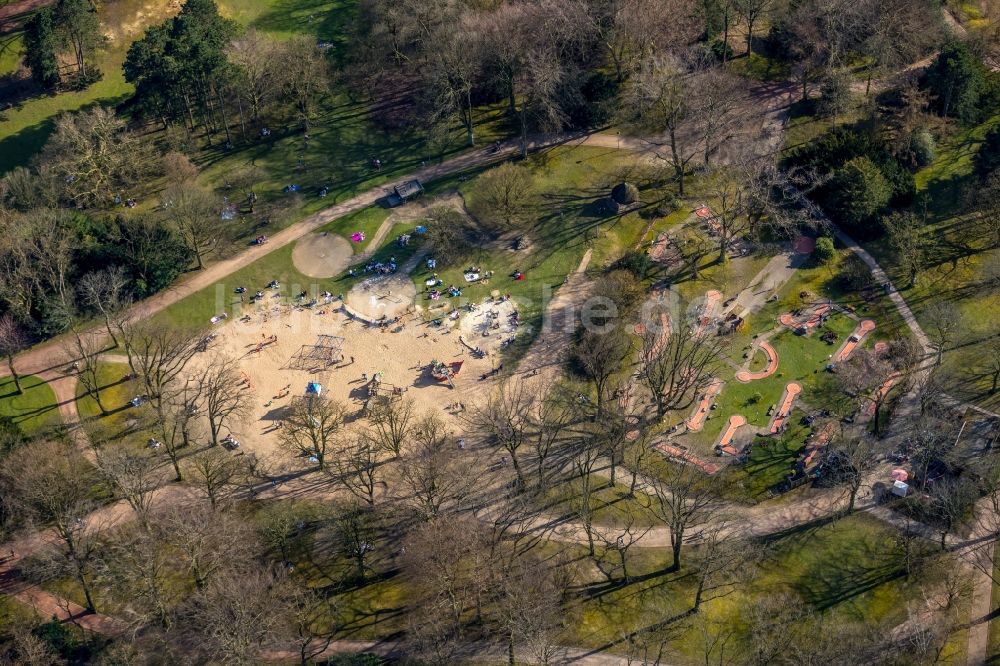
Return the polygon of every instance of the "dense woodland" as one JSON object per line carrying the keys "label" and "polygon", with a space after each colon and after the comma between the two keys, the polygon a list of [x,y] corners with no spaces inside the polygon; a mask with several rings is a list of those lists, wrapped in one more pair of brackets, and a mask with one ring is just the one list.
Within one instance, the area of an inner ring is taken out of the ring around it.
{"label": "dense woodland", "polygon": [[[192,359],[207,349],[206,333],[130,318],[130,306],[306,215],[306,199],[265,191],[253,151],[280,135],[307,143],[333,107],[358,105],[381,133],[419,127],[428,156],[487,148],[484,114],[499,116],[503,140],[528,157],[535,139],[607,129],[652,151],[640,190],[623,186],[623,206],[643,200],[648,219],[664,218],[696,196],[712,200],[718,234],[685,246],[680,268],[656,283],[680,283],[726,262],[733,244],[744,241],[761,253],[803,231],[818,238],[809,266],[831,265],[832,281],[843,294],[879,292],[871,271],[855,258],[836,263],[835,227],[863,241],[905,277],[899,288],[915,288],[927,268],[1000,248],[1000,126],[987,130],[972,157],[973,174],[933,199],[918,187],[916,173],[937,160],[942,140],[973,129],[1000,113],[1000,78],[991,66],[1000,38],[986,30],[959,39],[933,0],[359,0],[337,42],[275,36],[224,17],[212,0],[186,0],[176,15],[147,29],[128,47],[123,73],[135,92],[117,104],[59,115],[41,152],[0,178],[0,349],[21,392],[13,357],[32,345],[55,337],[78,361],[80,390],[103,415],[100,346],[85,330],[96,327],[142,386],[141,426],[156,436],[156,456],[116,444],[122,434],[88,426],[94,449],[78,452],[60,431],[33,438],[0,419],[0,535],[13,537],[46,528],[54,545],[25,566],[27,576],[122,624],[113,640],[56,622],[16,622],[0,644],[0,664],[133,664],[382,663],[373,656],[335,656],[336,640],[362,637],[372,596],[389,599],[402,663],[447,664],[488,654],[507,663],[558,663],[571,622],[586,625],[588,604],[633,585],[663,587],[665,599],[623,619],[609,648],[642,664],[939,664],[952,634],[966,629],[968,590],[948,558],[948,540],[964,530],[977,500],[1000,506],[1000,468],[988,459],[972,466],[951,452],[963,426],[942,402],[955,377],[921,369],[929,362],[904,334],[888,342],[884,354],[861,353],[830,381],[851,403],[873,404],[874,424],[862,434],[845,426],[825,455],[821,485],[843,489],[846,506],[829,520],[853,520],[868,473],[895,452],[884,442],[893,405],[880,388],[898,377],[923,377],[908,423],[916,496],[898,511],[907,526],[881,547],[893,560],[889,580],[938,584],[934,607],[889,627],[781,593],[763,593],[735,609],[739,623],[710,618],[703,607],[743,589],[763,590],[777,540],[746,537],[726,510],[739,490],[708,478],[692,465],[667,464],[647,445],[668,414],[691,410],[733,350],[728,339],[672,329],[668,342],[633,327],[653,279],[648,255],[628,249],[600,268],[595,289],[620,315],[573,334],[565,379],[544,384],[504,379],[487,401],[464,417],[472,451],[457,454],[453,437],[435,413],[419,413],[408,400],[375,404],[364,435],[347,430],[348,406],[322,398],[297,403],[278,438],[288,459],[309,459],[324,501],[257,499],[278,484],[274,461],[223,451],[220,434],[249,410],[236,361],[221,355],[195,374]],[[93,56],[102,43],[97,7],[87,0],[60,0],[34,12],[24,24],[24,62],[36,93],[58,96],[100,80]],[[533,177],[526,160],[489,170],[475,181],[474,232],[492,238],[524,230],[533,214]],[[831,126],[817,138],[781,149],[746,128],[747,112],[765,96]],[[578,492],[565,521],[580,526],[573,546],[561,547],[538,516],[566,483]],[[593,507],[608,475],[622,502],[643,508],[607,530]],[[927,318],[938,358],[957,340],[955,308],[943,300]],[[474,233],[442,211],[429,241],[437,252],[464,246]],[[963,221],[961,232],[932,245],[925,230],[945,213]],[[621,398],[626,364],[649,406],[629,408]],[[977,369],[999,390],[1000,346],[993,344]],[[635,545],[653,527],[669,532],[669,542],[650,556]],[[1000,261],[984,288],[1000,285]],[[107,510],[119,499],[127,520]],[[642,424],[637,444],[626,423]]]}

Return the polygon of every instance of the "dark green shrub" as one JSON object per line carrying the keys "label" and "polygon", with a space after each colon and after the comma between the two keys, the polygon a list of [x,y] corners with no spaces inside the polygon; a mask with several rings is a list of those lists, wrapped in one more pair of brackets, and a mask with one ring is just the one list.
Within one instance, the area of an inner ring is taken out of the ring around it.
{"label": "dark green shrub", "polygon": [[831,260],[836,255],[833,239],[826,236],[824,236],[817,239],[815,247],[812,253],[812,258],[819,264],[824,264]]}

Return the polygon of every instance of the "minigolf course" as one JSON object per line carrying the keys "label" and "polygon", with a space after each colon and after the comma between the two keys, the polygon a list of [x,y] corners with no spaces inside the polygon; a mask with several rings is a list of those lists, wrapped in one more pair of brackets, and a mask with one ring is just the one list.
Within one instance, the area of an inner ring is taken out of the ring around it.
{"label": "minigolf course", "polygon": [[789,313],[785,313],[779,316],[779,322],[783,325],[797,332],[807,335],[821,323],[826,315],[831,311],[831,306],[825,303],[816,305],[798,314]]}
{"label": "minigolf course", "polygon": [[[756,372],[751,372],[745,367],[737,372],[735,376],[737,380],[743,383],[764,379],[771,376],[777,371],[778,365],[778,356],[776,350],[765,340],[760,340],[756,348],[764,351],[768,358],[768,363],[764,370]],[[747,365],[751,362],[757,350],[748,357]]]}
{"label": "minigolf course", "polygon": [[721,392],[724,382],[718,379],[714,379],[705,392],[701,399],[696,406],[695,410],[689,419],[685,422],[688,429],[696,432],[701,430],[707,418],[708,413],[717,396]]}
{"label": "minigolf course", "polygon": [[738,429],[747,423],[746,418],[738,414],[734,414],[729,417],[728,423],[725,429],[722,433],[718,442],[716,445],[716,449],[726,454],[736,456],[740,453],[736,448],[731,445],[733,439]]}
{"label": "minigolf course", "polygon": [[797,396],[802,392],[802,386],[795,382],[791,382],[786,385],[784,394],[782,400],[769,428],[769,432],[773,434],[779,433],[786,424],[790,415],[793,404]]}
{"label": "minigolf course", "polygon": [[841,362],[847,360],[853,352],[862,342],[867,335],[877,327],[873,320],[864,320],[863,319],[834,356],[834,362]]}

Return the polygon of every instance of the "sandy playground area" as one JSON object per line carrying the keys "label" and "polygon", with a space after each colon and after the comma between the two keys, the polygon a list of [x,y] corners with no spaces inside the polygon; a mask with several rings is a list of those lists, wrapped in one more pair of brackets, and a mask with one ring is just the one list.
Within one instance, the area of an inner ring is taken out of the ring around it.
{"label": "sandy playground area", "polygon": [[292,254],[293,264],[298,271],[310,277],[321,278],[329,278],[339,275],[347,268],[353,257],[353,250],[348,241],[339,235],[330,233],[312,233],[300,239],[295,243]]}
{"label": "sandy playground area", "polygon": [[[205,364],[220,353],[240,359],[241,369],[253,392],[252,415],[244,424],[232,424],[232,433],[241,443],[243,449],[294,466],[293,458],[279,449],[277,424],[293,400],[304,395],[307,382],[320,381],[324,394],[348,404],[348,429],[366,427],[362,411],[367,395],[366,380],[381,372],[385,391],[397,386],[405,397],[413,400],[418,414],[433,412],[443,417],[457,439],[464,433],[463,417],[496,386],[495,366],[502,364],[498,347],[517,332],[513,301],[488,303],[463,313],[460,320],[447,319],[439,325],[424,322],[419,311],[402,315],[399,321],[386,327],[371,326],[346,314],[335,299],[310,309],[274,304],[260,305],[218,327],[211,353],[197,356],[195,365]],[[315,344],[319,335],[342,337],[342,361],[328,366],[320,361],[309,369],[291,361],[307,347]],[[449,364],[461,362],[461,370],[453,381],[454,389],[430,376],[430,365],[434,360]]]}

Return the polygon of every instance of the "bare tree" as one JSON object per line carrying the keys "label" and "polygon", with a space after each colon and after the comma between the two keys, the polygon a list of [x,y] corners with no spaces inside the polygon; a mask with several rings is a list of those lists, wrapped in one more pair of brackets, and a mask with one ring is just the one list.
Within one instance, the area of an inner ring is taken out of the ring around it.
{"label": "bare tree", "polygon": [[179,595],[170,584],[172,557],[165,545],[164,535],[155,529],[132,529],[127,525],[115,531],[105,543],[101,555],[101,576],[125,610],[120,613],[136,629],[154,621],[165,629],[169,629],[173,620],[172,608],[179,600]]}
{"label": "bare tree", "polygon": [[137,371],[146,391],[148,398],[159,411],[170,397],[170,388],[179,380],[187,365],[196,354],[204,349],[205,334],[201,331],[187,331],[147,321],[128,323],[123,332],[123,343],[135,362]]}
{"label": "bare tree", "polygon": [[937,349],[936,364],[940,365],[946,347],[954,342],[958,333],[962,320],[955,305],[949,301],[935,300],[927,306],[924,313],[929,335]]}
{"label": "bare tree", "polygon": [[837,374],[839,381],[845,392],[858,400],[862,409],[872,409],[873,432],[877,437],[883,434],[883,408],[888,401],[893,381],[901,374],[890,362],[871,350],[861,350],[854,353],[850,359],[838,365]]}
{"label": "bare tree", "polygon": [[161,478],[154,459],[150,455],[133,453],[122,449],[109,449],[99,448],[97,452],[97,465],[99,472],[116,496],[125,500],[135,513],[144,530],[149,528],[149,519],[154,493],[159,486]]}
{"label": "bare tree", "polygon": [[329,88],[329,65],[324,53],[316,47],[314,39],[306,36],[300,36],[281,43],[278,47],[277,59],[280,63],[279,78],[281,89],[286,99],[293,103],[301,121],[304,130],[308,132],[314,105]]}
{"label": "bare tree", "polygon": [[485,402],[474,407],[469,422],[474,428],[491,442],[497,444],[509,454],[516,476],[517,490],[522,490],[525,485],[525,478],[518,452],[529,440],[534,429],[531,414],[537,393],[536,388],[528,380],[507,378],[491,393]]}
{"label": "bare tree", "polygon": [[382,449],[372,439],[365,435],[360,435],[336,451],[331,471],[335,472],[337,480],[347,490],[370,506],[374,506],[376,493],[381,483]]}
{"label": "bare tree", "polygon": [[431,519],[441,514],[445,507],[460,505],[469,494],[477,480],[471,466],[472,460],[455,446],[449,443],[449,436],[442,421],[436,414],[429,414],[419,419],[414,429],[414,444],[411,451],[404,457],[398,469],[403,486],[419,512],[426,519]]}
{"label": "bare tree", "polygon": [[848,503],[844,513],[850,513],[854,511],[857,496],[864,484],[867,474],[878,461],[884,452],[875,439],[867,436],[835,437],[826,448],[823,455],[824,483],[843,483],[848,488]]}
{"label": "bare tree", "polygon": [[221,572],[227,570],[240,570],[259,554],[259,547],[251,528],[243,517],[231,512],[217,512],[208,503],[188,503],[183,506],[172,506],[164,508],[155,518],[157,528],[162,533],[194,585],[198,589],[203,589]]}
{"label": "bare tree", "polygon": [[690,326],[675,326],[668,332],[662,332],[648,325],[642,336],[639,377],[652,396],[657,408],[657,415],[661,418],[670,411],[686,409],[692,405],[710,384],[726,349],[723,337],[709,335],[700,336]]}
{"label": "bare tree", "polygon": [[77,450],[64,444],[42,441],[20,447],[8,455],[0,465],[0,484],[4,491],[0,495],[9,513],[29,524],[49,524],[59,539],[59,546],[53,563],[66,570],[77,581],[84,596],[86,609],[95,611],[93,592],[93,567],[96,544],[95,537],[95,525],[88,519],[97,506],[93,497],[94,471]]}
{"label": "bare tree", "polygon": [[696,613],[704,602],[723,597],[750,583],[754,576],[757,561],[762,558],[763,552],[759,544],[753,541],[731,537],[724,524],[715,529],[706,530],[705,538],[700,545],[700,557],[696,580],[696,586],[692,609]]}
{"label": "bare tree", "polygon": [[655,471],[651,469],[649,476],[656,479],[657,483],[645,485],[644,489],[652,499],[650,508],[654,516],[670,529],[670,536],[672,560],[668,569],[675,571],[681,567],[681,553],[685,538],[693,530],[705,527],[719,508],[710,479],[700,470],[694,466],[671,463],[665,466],[657,466]]}
{"label": "bare tree", "polygon": [[751,56],[753,52],[753,40],[756,27],[777,7],[777,0],[736,0],[736,7],[737,11],[745,23],[747,47],[746,53],[747,57]]}
{"label": "bare tree", "polygon": [[494,231],[502,233],[517,228],[532,205],[531,194],[533,187],[533,178],[531,173],[526,167],[509,162],[505,162],[483,174],[476,182],[475,196],[472,206],[481,220],[490,224]]}
{"label": "bare tree", "polygon": [[123,269],[119,265],[107,269],[87,273],[80,278],[79,289],[85,303],[98,311],[104,320],[106,330],[115,348],[120,344],[116,331],[117,327],[112,325],[113,321],[119,318],[121,313],[129,308],[132,300],[128,288],[130,282]]}
{"label": "bare tree", "polygon": [[199,646],[215,660],[241,666],[249,666],[263,662],[265,649],[272,644],[286,642],[297,633],[290,617],[292,591],[287,577],[271,567],[254,563],[241,570],[229,569],[193,597],[184,619],[186,629],[200,638]]}
{"label": "bare tree", "polygon": [[567,434],[567,430],[576,418],[578,412],[573,403],[571,392],[559,390],[554,386],[545,387],[537,387],[538,398],[533,416],[534,426],[529,439],[531,455],[534,460],[536,482],[538,492],[544,492],[553,478],[563,469],[565,462],[558,454]]}
{"label": "bare tree", "polygon": [[370,562],[374,555],[376,541],[381,527],[382,514],[374,507],[351,501],[337,505],[332,522],[332,532],[333,546],[354,566],[349,578],[357,582],[364,582],[371,567]]}
{"label": "bare tree", "polygon": [[613,325],[608,331],[584,330],[573,348],[574,358],[587,377],[594,385],[596,396],[596,416],[602,415],[606,400],[610,398],[610,389],[614,375],[620,371],[624,362],[632,352],[631,340],[619,325]]}
{"label": "bare tree", "polygon": [[180,482],[183,478],[180,462],[185,449],[189,446],[196,431],[198,405],[200,397],[198,384],[189,378],[170,387],[169,396],[153,404],[153,418],[159,439],[157,441],[172,464],[175,474],[175,481]]}
{"label": "bare tree", "polygon": [[424,651],[439,657],[455,651],[465,639],[465,627],[470,621],[481,620],[483,609],[489,598],[489,589],[493,581],[492,571],[489,566],[490,544],[481,524],[467,516],[449,515],[417,526],[406,535],[403,546],[402,566],[407,578],[413,583],[419,617],[433,616],[436,620],[417,628],[416,643]]}
{"label": "bare tree", "polygon": [[6,313],[0,316],[0,352],[6,359],[11,376],[14,381],[16,390],[19,395],[23,392],[20,376],[16,369],[14,362],[14,356],[28,346],[28,337],[20,326],[10,314]]}
{"label": "bare tree", "polygon": [[204,493],[212,508],[216,509],[231,502],[238,491],[246,471],[242,458],[220,448],[210,448],[190,457],[187,463],[187,477]]}
{"label": "bare tree", "polygon": [[698,28],[695,13],[691,8],[691,3],[681,0],[590,0],[585,14],[591,29],[614,67],[617,80],[622,83],[638,68],[642,59],[651,55],[685,47],[696,39]]}
{"label": "bare tree", "polygon": [[381,448],[395,458],[399,458],[412,429],[414,416],[414,405],[412,399],[406,398],[399,400],[375,400],[369,411],[369,419],[370,427],[367,436],[371,437]]}
{"label": "bare tree", "polygon": [[37,635],[37,628],[34,621],[21,621],[11,622],[11,626],[7,627],[8,640],[0,648],[0,663],[13,666],[65,666],[68,662],[56,653],[47,641]]}
{"label": "bare tree", "polygon": [[[684,196],[685,177],[689,164],[699,153],[697,142],[687,130],[697,120],[693,102],[696,96],[692,76],[678,59],[671,57],[649,58],[628,83],[624,93],[622,107],[627,131],[642,137],[654,147],[657,157],[667,162],[673,171],[680,195]],[[663,149],[669,150],[664,155]]]}
{"label": "bare tree", "polygon": [[220,220],[218,212],[219,204],[210,192],[194,184],[171,186],[162,192],[163,205],[166,216],[195,258],[197,270],[203,269],[204,259],[214,253],[225,239],[220,236],[225,229],[225,223]]}
{"label": "bare tree", "polygon": [[251,119],[256,123],[260,122],[262,114],[268,105],[276,96],[280,79],[278,69],[280,65],[276,58],[277,46],[272,38],[254,29],[250,29],[233,41],[228,53],[229,61],[236,65],[239,95],[248,102]]}
{"label": "bare tree", "polygon": [[[640,513],[637,507],[630,506],[625,508],[622,518],[613,527],[595,529],[596,537],[601,543],[601,549],[597,556],[595,563],[609,581],[614,581],[616,573],[620,572],[621,580],[626,585],[631,582],[628,566],[628,554],[631,548],[638,542],[652,529],[652,525],[644,525],[639,521]],[[609,558],[618,561],[615,565],[606,570],[606,562]]]}
{"label": "bare tree", "polygon": [[217,446],[222,430],[244,421],[249,417],[254,395],[252,389],[244,384],[238,360],[224,355],[216,355],[213,359],[198,376],[200,403],[203,407],[208,424],[213,446]]}
{"label": "bare tree", "polygon": [[311,395],[293,402],[283,420],[279,437],[279,441],[286,450],[295,455],[304,456],[314,460],[321,471],[326,469],[327,457],[336,447],[341,437],[347,409],[343,403],[326,397]]}
{"label": "bare tree", "polygon": [[529,653],[533,661],[543,664],[550,663],[555,657],[558,647],[558,640],[562,627],[563,616],[560,600],[564,590],[551,570],[531,557],[521,557],[499,577],[499,592],[495,610],[498,633],[506,641],[508,666],[516,666],[515,649],[520,644]]}
{"label": "bare tree", "polygon": [[106,416],[108,412],[101,399],[101,373],[100,354],[105,350],[101,341],[94,333],[82,333],[73,327],[71,340],[65,345],[65,353],[70,358],[77,359],[74,363],[77,368],[77,381],[82,386],[89,397],[94,400],[102,416]]}

